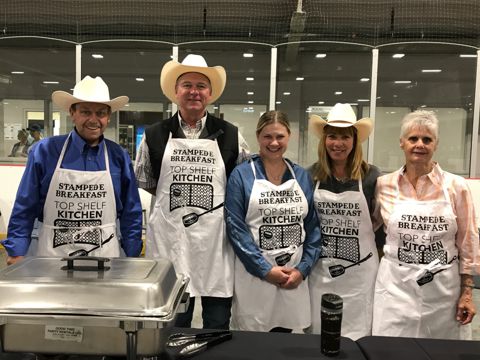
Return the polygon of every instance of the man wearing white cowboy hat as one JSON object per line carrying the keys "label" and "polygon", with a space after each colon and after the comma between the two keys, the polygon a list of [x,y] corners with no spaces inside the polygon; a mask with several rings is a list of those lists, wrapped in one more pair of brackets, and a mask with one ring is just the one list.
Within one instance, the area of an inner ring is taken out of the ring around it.
{"label": "man wearing white cowboy hat", "polygon": [[371,217],[374,210],[373,201],[377,177],[381,175],[379,169],[363,160],[361,144],[367,139],[373,128],[372,120],[368,118],[358,119],[351,105],[338,103],[329,112],[326,120],[314,114],[310,118],[309,127],[320,139],[318,147],[318,161],[309,169],[315,182],[314,194],[315,206],[321,224],[322,244],[322,255],[309,276],[309,284],[311,300],[312,325],[311,332],[319,334],[321,329],[320,308],[320,300],[323,293],[333,292],[343,297],[344,309],[342,324],[342,335],[356,340],[363,336],[371,335],[373,308],[373,290],[379,262]]}
{"label": "man wearing white cowboy hat", "polygon": [[[69,134],[46,138],[36,143],[29,154],[25,171],[17,195],[10,220],[7,238],[3,243],[9,255],[7,262],[11,264],[17,262],[25,255],[50,256],[84,255],[118,257],[124,253],[128,256],[137,256],[141,253],[142,210],[131,161],[128,154],[117,144],[104,138],[103,134],[108,124],[111,113],[122,108],[130,100],[125,95],[110,100],[108,87],[100,77],[93,78],[87,76],[74,87],[73,95],[63,91],[55,91],[52,95],[52,101],[62,109],[69,112],[75,128]],[[38,240],[31,237],[32,229],[37,218],[40,224]],[[119,222],[120,229],[116,229]]]}
{"label": "man wearing white cowboy hat", "polygon": [[165,64],[161,72],[160,83],[163,92],[167,98],[178,105],[178,112],[172,117],[157,123],[146,129],[135,163],[135,171],[139,186],[153,194],[156,202],[147,225],[146,257],[166,257],[174,263],[175,270],[190,277],[188,288],[191,298],[188,312],[178,315],[176,325],[190,328],[196,296],[202,298],[203,328],[229,328],[231,302],[233,293],[233,252],[226,239],[223,206],[227,178],[237,163],[243,160],[248,153],[248,146],[236,127],[231,124],[208,113],[205,108],[220,97],[225,87],[226,75],[224,68],[220,66],[208,67],[203,56],[190,54],[180,63],[171,60]]}

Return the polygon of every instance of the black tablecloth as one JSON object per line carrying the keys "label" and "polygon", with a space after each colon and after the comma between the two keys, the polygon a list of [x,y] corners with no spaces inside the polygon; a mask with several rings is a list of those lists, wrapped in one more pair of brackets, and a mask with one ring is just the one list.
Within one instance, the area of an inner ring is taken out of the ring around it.
{"label": "black tablecloth", "polygon": [[408,338],[371,336],[362,338],[356,342],[363,352],[368,360],[464,360],[480,360],[480,341],[441,340],[437,339],[418,339]]}

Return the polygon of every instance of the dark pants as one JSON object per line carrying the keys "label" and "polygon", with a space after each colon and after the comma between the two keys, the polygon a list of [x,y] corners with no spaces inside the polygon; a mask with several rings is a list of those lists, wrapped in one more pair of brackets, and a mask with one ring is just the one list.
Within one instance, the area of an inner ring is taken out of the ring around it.
{"label": "dark pants", "polygon": [[[202,305],[202,309],[203,329],[229,329],[231,311],[232,297],[227,298],[213,297],[201,297]],[[191,325],[195,303],[195,297],[190,297],[190,303],[186,312],[178,314],[175,323],[175,327],[184,327],[189,328]]]}

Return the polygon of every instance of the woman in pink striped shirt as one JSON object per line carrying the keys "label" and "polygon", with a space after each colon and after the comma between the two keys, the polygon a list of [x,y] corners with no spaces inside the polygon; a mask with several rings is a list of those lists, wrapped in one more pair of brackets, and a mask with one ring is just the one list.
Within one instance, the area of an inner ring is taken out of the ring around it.
{"label": "woman in pink striped shirt", "polygon": [[479,237],[472,198],[466,181],[461,177],[442,170],[432,158],[438,145],[438,120],[432,111],[415,111],[405,116],[402,122],[400,141],[400,146],[405,155],[405,165],[396,172],[378,178],[376,190],[376,215],[379,223],[383,223],[387,237],[375,287],[373,327],[372,335],[461,339],[472,337],[468,325],[476,314],[472,298],[473,281],[472,274],[478,272],[480,261],[478,242]]}

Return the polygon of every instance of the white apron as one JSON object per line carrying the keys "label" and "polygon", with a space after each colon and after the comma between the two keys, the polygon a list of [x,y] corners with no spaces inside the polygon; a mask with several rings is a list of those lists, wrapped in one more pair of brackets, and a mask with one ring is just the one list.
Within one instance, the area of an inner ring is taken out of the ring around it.
{"label": "white apron", "polygon": [[223,160],[216,140],[172,138],[170,134],[163,157],[156,195],[156,201],[147,226],[146,256],[153,258],[162,257],[172,261],[176,272],[187,275],[190,279],[187,291],[193,296],[232,297],[233,293],[233,250],[226,240],[223,204],[225,196],[226,176]]}
{"label": "white apron", "polygon": [[89,171],[65,169],[60,167],[64,157],[71,135],[70,133],[64,144],[51,180],[45,202],[43,223],[40,223],[38,241],[33,239],[27,255],[42,256],[53,256],[57,257],[81,255],[112,257],[119,257],[121,253],[119,241],[117,237],[116,216],[116,205],[112,180],[110,175],[108,153],[105,142],[103,143],[105,158],[106,170],[100,171]]}
{"label": "white apron", "polygon": [[320,221],[322,240],[322,256],[312,270],[309,279],[312,319],[312,333],[320,334],[321,329],[321,296],[325,293],[334,293],[340,295],[343,299],[343,313],[341,334],[354,340],[371,334],[374,286],[378,267],[378,256],[369,209],[363,191],[362,181],[358,180],[359,191],[346,191],[338,194],[318,188],[321,183],[317,182],[314,193],[315,207]]}
{"label": "white apron", "polygon": [[384,256],[381,261],[375,286],[374,313],[372,335],[431,338],[460,339],[469,337],[469,326],[463,328],[456,320],[457,303],[460,293],[460,280],[457,249],[455,245],[455,235],[457,231],[456,217],[453,212],[447,189],[443,187],[444,199],[435,201],[398,200],[399,191],[397,182],[397,199],[387,227],[387,235]]}
{"label": "white apron", "polygon": [[[251,164],[255,179],[245,220],[251,231],[255,243],[260,247],[266,260],[274,266],[284,266],[292,268],[298,264],[302,258],[305,233],[303,222],[308,212],[308,204],[305,196],[295,177],[293,170],[290,165],[286,163],[294,178],[280,185],[275,185],[264,179],[256,179],[255,167],[252,160]],[[296,289],[282,289],[247,272],[241,261],[236,257],[235,262],[235,288],[232,309],[232,325],[235,329],[254,331],[268,331],[275,327],[281,327],[293,329],[309,327],[310,323],[310,314],[308,285],[306,281],[302,281]],[[261,200],[271,197],[286,200],[285,202],[280,200],[278,204],[263,204]]]}

